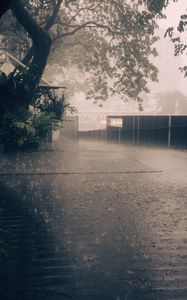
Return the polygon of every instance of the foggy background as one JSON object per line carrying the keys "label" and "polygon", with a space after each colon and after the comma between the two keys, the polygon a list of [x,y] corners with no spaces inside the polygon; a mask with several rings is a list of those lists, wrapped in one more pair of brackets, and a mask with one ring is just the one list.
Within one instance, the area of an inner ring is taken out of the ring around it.
{"label": "foggy background", "polygon": [[[150,90],[150,94],[144,94],[143,111],[139,112],[138,104],[132,100],[124,103],[121,99],[116,96],[107,100],[100,105],[94,104],[92,100],[86,100],[86,95],[84,92],[83,74],[74,68],[62,71],[51,79],[56,84],[66,82],[70,82],[74,86],[75,92],[71,94],[71,91],[67,89],[65,94],[68,101],[77,108],[79,119],[79,130],[89,130],[102,129],[106,128],[106,115],[113,115],[136,114],[176,115],[187,115],[187,89],[186,80],[183,75],[178,69],[186,64],[186,55],[175,57],[174,54],[174,48],[168,37],[164,37],[167,28],[172,26],[177,27],[179,21],[180,15],[185,13],[186,7],[185,1],[175,3],[171,3],[165,11],[167,18],[158,21],[159,26],[158,33],[160,40],[155,43],[159,56],[152,60],[159,70],[158,78],[159,82],[157,83],[150,82],[149,86]],[[47,75],[51,74],[49,68],[45,71]]]}

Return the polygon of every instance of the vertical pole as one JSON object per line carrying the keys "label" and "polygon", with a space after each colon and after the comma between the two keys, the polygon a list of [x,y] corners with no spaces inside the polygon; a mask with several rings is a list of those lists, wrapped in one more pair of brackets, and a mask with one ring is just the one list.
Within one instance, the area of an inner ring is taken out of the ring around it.
{"label": "vertical pole", "polygon": [[135,116],[133,116],[133,146],[135,143],[135,131],[134,133],[135,129]]}
{"label": "vertical pole", "polygon": [[79,116],[77,116],[76,119],[76,127],[77,135],[76,133],[77,139],[78,141],[79,139]]}
{"label": "vertical pole", "polygon": [[121,128],[119,126],[118,137],[118,141],[120,144],[121,140]]}
{"label": "vertical pole", "polygon": [[109,122],[109,118],[110,117],[106,116],[106,129],[105,134],[106,142],[108,142],[108,130]]}
{"label": "vertical pole", "polygon": [[168,148],[170,148],[171,144],[171,114],[168,119]]}
{"label": "vertical pole", "polygon": [[140,139],[140,135],[138,134],[140,134],[139,130],[140,130],[139,126],[140,128],[140,119],[138,114],[138,127],[137,138],[137,142],[139,146]]}

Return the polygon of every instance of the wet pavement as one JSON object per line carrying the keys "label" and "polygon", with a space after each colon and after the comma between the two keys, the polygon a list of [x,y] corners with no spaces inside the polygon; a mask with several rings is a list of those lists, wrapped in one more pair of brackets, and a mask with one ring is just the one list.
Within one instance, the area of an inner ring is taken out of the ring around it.
{"label": "wet pavement", "polygon": [[100,300],[187,300],[187,151],[151,148],[83,141],[78,143],[65,141],[60,144],[54,144],[51,148],[33,152],[0,154],[1,169],[0,174],[0,260],[1,264],[0,275],[0,299],[7,300],[53,299]]}

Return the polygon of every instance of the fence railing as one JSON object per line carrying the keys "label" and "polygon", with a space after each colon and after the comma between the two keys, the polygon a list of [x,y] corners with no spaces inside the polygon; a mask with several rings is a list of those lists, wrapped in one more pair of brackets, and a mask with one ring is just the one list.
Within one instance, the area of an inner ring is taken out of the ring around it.
{"label": "fence railing", "polygon": [[107,136],[106,134],[106,130],[104,129],[100,129],[98,130],[93,130],[83,131],[79,131],[79,138],[86,139],[93,139],[102,140],[106,140]]}
{"label": "fence railing", "polygon": [[[170,147],[174,147],[187,148],[187,116],[119,116],[107,116],[107,140],[112,141],[125,142],[131,144],[150,144],[161,145]],[[110,120],[114,120],[115,118],[119,120],[120,117],[122,119],[121,126],[112,126],[115,122]]]}

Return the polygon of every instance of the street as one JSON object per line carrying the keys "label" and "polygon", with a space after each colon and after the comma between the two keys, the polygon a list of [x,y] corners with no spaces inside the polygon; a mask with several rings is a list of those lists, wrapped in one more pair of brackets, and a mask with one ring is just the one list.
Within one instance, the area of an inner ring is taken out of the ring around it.
{"label": "street", "polygon": [[187,300],[187,151],[170,149],[132,146],[102,142],[82,140],[78,142],[61,141],[49,149],[30,152],[0,154],[0,197],[1,201],[0,216],[1,265],[0,278],[0,299],[7,300],[53,299],[96,300]]}

